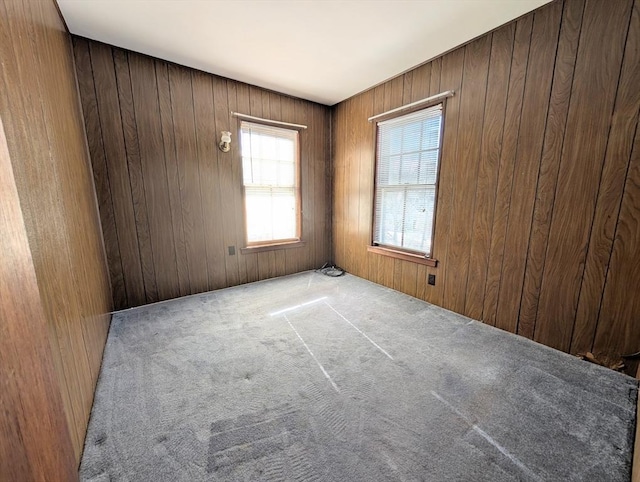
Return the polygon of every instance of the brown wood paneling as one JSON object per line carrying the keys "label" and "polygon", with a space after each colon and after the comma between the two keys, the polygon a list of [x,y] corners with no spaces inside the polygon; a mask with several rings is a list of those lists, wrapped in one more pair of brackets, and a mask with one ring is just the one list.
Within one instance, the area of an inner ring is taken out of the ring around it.
{"label": "brown wood paneling", "polygon": [[[0,115],[3,121],[17,189],[46,324],[46,333],[37,332],[32,334],[36,348],[41,336],[46,336],[51,352],[50,360],[62,400],[72,451],[61,440],[60,457],[70,456],[79,462],[110,318],[111,293],[94,187],[83,124],[70,37],[53,1],[31,2],[16,0],[3,0],[0,4],[0,57],[3,64],[0,94]],[[93,82],[84,82],[83,76],[92,70],[89,64],[79,75],[83,81],[80,88],[96,91]],[[97,101],[91,97],[87,105],[97,113]],[[98,122],[90,125],[102,135]],[[92,145],[97,151],[101,146],[97,139]],[[34,365],[45,360],[36,356],[33,360]],[[40,388],[33,384],[30,388],[35,394]],[[108,180],[103,180],[100,189],[108,186]],[[112,209],[107,216],[113,222],[114,217]],[[25,388],[25,401],[31,396]],[[87,49],[80,56],[88,58]],[[35,318],[32,327],[38,329]],[[52,454],[42,453],[44,459]],[[50,414],[38,414],[44,418]]]}
{"label": "brown wood paneling", "polygon": [[541,283],[550,224],[566,124],[578,44],[584,8],[584,0],[572,0],[565,3],[559,41],[556,56],[556,62],[547,118],[546,129],[537,187],[525,273],[519,319],[518,333],[528,338],[533,338]]}
{"label": "brown wood paneling", "polygon": [[[130,177],[133,207],[136,221],[136,228],[138,239],[138,245],[144,286],[145,298],[147,302],[153,302],[158,300],[157,286],[148,215],[146,208],[146,196],[144,184],[144,179],[139,142],[136,130],[136,120],[128,55],[125,51],[115,50],[113,55],[118,85],[118,97],[122,120],[126,151]],[[114,298],[114,303],[117,309],[128,307],[128,299],[126,304],[118,304],[118,300]],[[105,238],[105,246],[112,241]],[[91,114],[85,112],[85,118],[89,118]],[[99,173],[94,170],[94,177],[98,177]],[[107,251],[116,249],[107,246]],[[86,136],[91,137],[89,130]],[[96,181],[98,185],[102,181]]]}
{"label": "brown wood paneling", "polygon": [[495,326],[503,262],[510,202],[511,202],[513,172],[519,134],[523,98],[533,19],[531,14],[517,21],[516,28],[510,74],[500,161],[498,171],[498,180],[494,210],[488,268],[482,321]]}
{"label": "brown wood paneling", "polygon": [[[454,180],[456,176],[455,157],[460,115],[461,89],[464,67],[464,49],[458,49],[443,57],[439,69],[439,89],[443,91],[453,90],[458,94],[446,101],[440,164],[440,174],[438,184],[438,195],[436,211],[434,244],[433,249],[433,258],[439,261],[440,265],[436,277],[436,286],[426,286],[426,300],[444,306],[444,300],[443,296],[446,279],[450,229],[438,229],[438,226],[450,226],[453,207]],[[432,72],[432,84],[436,81]],[[443,148],[450,145],[448,149]]]}
{"label": "brown wood paneling", "polygon": [[[566,351],[596,350],[599,354],[615,356],[640,350],[640,301],[633,288],[640,283],[637,255],[639,249],[637,188],[637,131],[639,103],[638,1],[622,0],[614,5],[602,0],[557,0],[462,47],[335,106],[332,138],[334,187],[333,245],[336,258],[347,270],[415,296]],[[366,117],[420,98],[450,89],[457,93],[446,102],[445,120],[434,246],[438,267],[426,267],[368,252],[360,258],[360,245],[370,237],[372,201],[374,141],[371,133],[358,127]],[[426,274],[436,274],[436,286],[426,285]],[[356,211],[361,222],[349,223]],[[368,111],[357,106],[373,103]]]}
{"label": "brown wood paneling", "polygon": [[[166,63],[156,60],[156,73],[157,79],[163,142],[164,146],[171,220],[176,254],[178,285],[179,292],[182,297],[190,292],[189,275],[189,268],[186,249],[181,196],[180,189],[180,180],[176,152],[176,143],[173,122],[173,111],[168,67]],[[139,283],[139,288],[144,288],[144,284]]]}
{"label": "brown wood paneling", "polygon": [[[597,320],[597,311],[600,304],[605,281],[606,271],[609,264],[625,179],[629,166],[629,160],[635,132],[637,127],[640,102],[640,47],[640,6],[636,0],[631,18],[622,69],[618,86],[615,109],[612,117],[605,158],[593,222],[573,333],[571,351],[577,353],[589,351],[594,338]],[[625,344],[614,342],[621,350]],[[613,332],[613,338],[617,338],[619,333]]]}
{"label": "brown wood paneling", "polygon": [[86,78],[87,83],[95,80],[94,85],[101,130],[101,134],[106,141],[101,142],[104,149],[105,167],[108,171],[109,182],[108,186],[114,213],[114,225],[108,228],[116,230],[118,242],[117,246],[122,265],[123,279],[131,280],[125,284],[126,297],[130,304],[141,303],[145,300],[134,212],[132,203],[131,185],[125,147],[121,113],[119,109],[115,68],[110,48],[102,44],[91,44],[92,57],[92,78]]}
{"label": "brown wood paneling", "polygon": [[638,255],[640,243],[640,132],[636,129],[634,144],[625,184],[618,222],[616,227],[611,258],[607,273],[601,309],[598,320],[593,351],[599,354],[623,354],[636,353],[640,344],[640,299],[637,288],[640,284],[640,259]]}
{"label": "brown wood paneling", "polygon": [[631,1],[620,0],[613,9],[608,2],[594,1],[586,2],[571,99],[559,172],[534,336],[535,341],[566,351],[570,346],[581,282],[605,153],[631,11]]}
{"label": "brown wood paneling", "polygon": [[522,134],[518,138],[505,242],[503,263],[495,325],[512,332],[516,332],[528,246],[531,232],[531,223],[548,109],[562,10],[562,2],[555,2],[550,5],[537,11],[534,15],[529,58],[523,98],[520,130]]}
{"label": "brown wood paneling", "polygon": [[196,207],[196,213],[193,222],[197,223],[201,218],[204,236],[204,245],[202,261],[206,262],[209,289],[216,289],[224,286],[226,275],[223,248],[224,215],[217,219],[210,215],[212,211],[221,209],[220,186],[218,182],[217,147],[218,134],[216,127],[212,77],[202,72],[191,72],[192,94],[194,100],[195,138],[197,146],[197,162],[192,169],[193,182],[187,190],[199,191],[200,203]]}
{"label": "brown wood paneling", "polygon": [[[451,205],[448,224],[449,229],[446,270],[449,274],[443,281],[444,291],[443,306],[454,311],[464,312],[472,233],[475,195],[482,137],[485,102],[477,102],[478,98],[484,99],[486,95],[489,60],[492,35],[486,35],[469,44],[465,48],[462,83],[459,95],[460,99],[457,141],[457,152],[452,153],[453,162],[446,164],[443,158],[442,170],[455,172],[456,181],[452,186]],[[447,203],[447,198],[442,198],[443,204]]]}
{"label": "brown wood paneling", "polygon": [[[85,39],[76,38],[76,60],[85,112],[88,138],[97,162],[94,174],[100,194],[100,204],[113,278],[121,285],[115,298],[116,307],[122,308],[319,267],[317,263],[329,260],[331,247],[327,232],[330,228],[329,165],[329,109],[325,107]],[[293,249],[243,254],[240,250],[245,242],[241,177],[240,122],[231,111],[309,125],[300,135],[304,245]],[[217,149],[222,130],[232,131],[232,150],[226,154]],[[229,255],[229,246],[235,247],[235,255]],[[354,212],[359,213],[355,192]]]}
{"label": "brown wood paneling", "polygon": [[492,33],[492,40],[483,126],[482,143],[479,161],[477,184],[475,191],[475,206],[469,263],[469,270],[466,293],[465,312],[471,318],[480,319],[482,315],[493,220],[499,161],[501,152],[508,86],[515,31],[515,24],[510,24]]}
{"label": "brown wood paneling", "polygon": [[[179,290],[173,233],[171,222],[164,145],[162,138],[159,101],[154,61],[150,58],[136,55],[129,57],[129,67],[137,131],[137,135],[141,164],[146,208],[158,299],[166,299],[178,296]],[[110,55],[108,46],[103,55]],[[111,139],[104,139],[105,145],[110,143]],[[112,190],[112,197],[117,197],[117,193]],[[126,248],[119,242],[122,251]],[[118,202],[129,202],[127,198]],[[125,284],[129,279],[125,278]]]}
{"label": "brown wood paneling", "polygon": [[[332,169],[333,214],[332,221],[332,245],[333,259],[335,263],[341,266],[345,266],[344,232],[345,226],[345,200],[347,199],[344,193],[345,177],[345,162],[333,164]],[[333,110],[332,119],[333,134],[332,155],[333,159],[339,158],[344,160],[344,151],[346,144],[346,129],[343,127],[346,107],[346,103],[341,103],[338,107]]]}
{"label": "brown wood paneling", "polygon": [[0,248],[4,256],[0,257],[0,351],[0,469],[0,480],[77,480],[76,465],[59,385],[53,367],[53,357],[48,339],[47,319],[42,306],[34,267],[2,122],[0,121]]}
{"label": "brown wood paneling", "polygon": [[88,140],[88,146],[91,157],[94,176],[95,187],[100,207],[100,216],[105,244],[114,303],[116,307],[126,306],[127,296],[124,281],[122,264],[117,235],[115,218],[109,178],[102,138],[102,129],[97,111],[97,104],[96,91],[91,62],[88,42],[83,39],[74,39],[74,51],[77,65],[80,66],[77,70],[78,85],[81,95],[83,112],[88,114],[84,116],[86,133],[93,133],[87,136]]}
{"label": "brown wood paneling", "polygon": [[[234,203],[239,201],[238,197],[241,193],[238,187],[239,177],[234,167],[239,167],[234,156],[238,151],[233,150],[228,153],[224,153],[216,148],[218,159],[218,172],[220,188],[220,200],[217,206],[224,211],[223,224],[223,243],[222,250],[226,271],[226,279],[223,284],[226,286],[239,284],[239,255],[228,255],[228,246],[239,246],[242,240],[238,240],[238,233],[242,226],[242,217],[235,215]],[[235,84],[218,77],[213,77],[216,124],[216,145],[220,140],[221,131],[228,130],[231,122],[230,111],[231,107],[230,92],[230,86]],[[239,139],[236,134],[234,142],[236,149],[239,145]]]}

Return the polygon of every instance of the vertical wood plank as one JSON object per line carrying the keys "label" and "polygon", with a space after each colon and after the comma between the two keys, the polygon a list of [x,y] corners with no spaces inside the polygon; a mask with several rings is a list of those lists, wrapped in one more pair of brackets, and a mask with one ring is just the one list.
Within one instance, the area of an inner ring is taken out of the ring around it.
{"label": "vertical wood plank", "polygon": [[[449,231],[446,267],[446,276],[444,280],[444,306],[458,312],[464,312],[472,233],[475,193],[481,145],[485,103],[477,100],[486,98],[487,81],[491,43],[491,36],[487,35],[465,46],[462,84],[460,91],[459,121],[455,156],[452,164],[449,168],[454,170],[455,176],[452,192],[450,221],[447,225]],[[454,149],[454,146],[443,145],[441,149]]]}
{"label": "vertical wood plank", "polygon": [[[443,128],[437,203],[435,218],[435,232],[433,248],[433,258],[438,260],[438,266],[435,286],[427,286],[426,295],[427,301],[442,305],[444,289],[448,274],[448,253],[451,217],[453,209],[452,202],[455,180],[457,176],[456,167],[456,152],[461,99],[458,94],[446,100],[444,115],[444,124]],[[463,81],[464,55],[464,49],[458,49],[446,55],[441,60],[439,83],[439,90],[443,91],[450,90],[459,91]],[[432,71],[432,84],[437,81]]]}
{"label": "vertical wood plank", "polygon": [[343,169],[343,157],[340,150],[344,147],[344,130],[342,120],[345,103],[341,103],[333,109],[331,114],[332,142],[331,148],[332,168],[331,174],[332,208],[332,262],[339,265],[343,262],[343,242],[342,231],[344,227],[342,206],[345,198],[342,194],[341,190],[344,182]]}
{"label": "vertical wood plank", "polygon": [[136,227],[146,302],[152,302],[158,301],[158,295],[148,216],[146,208],[146,199],[136,120],[132,90],[128,56],[126,51],[114,49],[113,53],[118,89],[119,102],[122,117],[123,131],[130,178],[133,206],[136,222]]}
{"label": "vertical wood plank", "polygon": [[[577,353],[591,350],[605,282],[606,271],[609,264],[616,225],[635,132],[637,127],[640,104],[640,49],[634,46],[640,45],[640,6],[636,0],[632,13],[614,110],[607,142],[607,146],[591,233],[583,278],[581,287],[572,339],[571,351]],[[611,344],[607,349],[614,349]],[[624,344],[615,344],[619,347]]]}
{"label": "vertical wood plank", "polygon": [[584,8],[584,0],[574,0],[565,2],[550,100],[542,155],[528,250],[519,319],[518,333],[528,338],[533,338],[543,269],[560,160],[565,132],[576,58]]}
{"label": "vertical wood plank", "polygon": [[515,24],[512,23],[494,32],[492,38],[483,127],[475,199],[475,212],[473,218],[473,223],[465,308],[466,315],[474,319],[481,319],[486,281],[493,215],[504,124],[507,94],[515,30]]}
{"label": "vertical wood plank", "polygon": [[597,353],[618,356],[634,352],[640,345],[640,299],[635,291],[631,294],[635,287],[640,286],[640,261],[638,254],[640,247],[640,131],[636,129],[635,138],[615,235],[609,268],[607,273],[603,299],[592,349]]}
{"label": "vertical wood plank", "polygon": [[[587,2],[585,8],[564,145],[561,160],[540,296],[534,339],[544,344],[567,351],[571,340],[588,241],[591,228],[615,97],[631,10],[631,1],[617,1],[617,8],[613,9],[605,2]],[[584,159],[589,168],[585,169],[582,163],[577,163],[574,159]],[[594,63],[593,58],[602,59]]]}
{"label": "vertical wood plank", "polygon": [[171,213],[167,192],[168,188],[163,144],[159,119],[159,109],[157,85],[153,60],[142,56],[134,56],[130,61],[131,81],[140,157],[142,166],[146,205],[158,294],[159,299],[168,299],[178,296],[177,269],[172,229],[165,221],[167,213]]}
{"label": "vertical wood plank", "polygon": [[180,192],[180,179],[176,151],[175,133],[173,123],[173,112],[168,67],[166,63],[161,61],[155,61],[160,110],[160,116],[166,164],[169,201],[171,221],[176,254],[178,289],[181,297],[190,293],[189,269],[183,221],[183,211]]}
{"label": "vertical wood plank", "polygon": [[358,260],[357,245],[353,240],[357,237],[359,198],[358,194],[359,188],[359,154],[357,148],[358,139],[356,135],[356,127],[359,115],[358,109],[359,97],[347,100],[347,129],[345,168],[345,223],[344,232],[346,252],[345,255],[344,268],[348,271],[358,276],[360,272]]}
{"label": "vertical wood plank", "polygon": [[111,48],[103,44],[92,43],[90,47],[97,104],[103,136],[105,137],[104,147],[105,163],[109,172],[111,196],[114,208],[114,227],[117,232],[117,238],[121,259],[127,302],[122,306],[143,303],[145,298],[134,210],[132,201],[130,177],[127,161],[115,71]]}
{"label": "vertical wood plank", "polygon": [[0,245],[3,255],[0,260],[0,316],[3,321],[0,325],[0,365],[1,381],[0,400],[2,408],[0,415],[0,474],[8,480],[43,480],[50,478],[61,480],[77,480],[75,459],[60,392],[63,387],[58,384],[53,369],[53,357],[50,351],[46,316],[42,305],[32,258],[3,125],[0,118],[0,237]]}
{"label": "vertical wood plank", "polygon": [[548,109],[562,10],[562,2],[556,2],[534,12],[534,16],[530,51],[522,105],[522,117],[515,161],[511,199],[507,224],[503,263],[496,318],[496,326],[511,332],[516,332],[523,285],[523,281],[529,240],[531,232],[531,223]]}
{"label": "vertical wood plank", "polygon": [[220,209],[220,189],[216,150],[219,135],[216,126],[213,91],[212,78],[201,72],[190,72],[192,88],[196,151],[197,162],[189,168],[193,171],[189,189],[197,191],[201,200],[196,206],[196,219],[201,219],[204,243],[204,250],[199,253],[206,259],[207,283],[207,290],[213,290],[224,286],[226,278],[226,269],[222,253],[223,248],[222,233],[224,227],[222,222],[218,223],[212,213]]}
{"label": "vertical wood plank", "polygon": [[520,125],[525,79],[529,54],[530,40],[532,30],[533,16],[529,15],[520,19],[516,24],[516,29],[511,67],[503,136],[493,221],[487,278],[483,311],[483,321],[495,326],[506,236],[507,224],[511,199],[513,173]]}
{"label": "vertical wood plank", "polygon": [[[235,246],[237,252],[236,238],[237,224],[242,219],[235,216],[234,201],[234,195],[239,187],[234,182],[234,170],[233,165],[235,160],[233,156],[235,151],[232,150],[224,154],[220,149],[216,148],[217,159],[218,179],[220,186],[220,199],[218,204],[222,210],[223,222],[223,234],[221,255],[223,256],[226,272],[226,277],[222,287],[239,285],[239,268],[238,255],[230,255],[228,250],[229,246]],[[220,141],[221,131],[231,131],[230,104],[229,84],[234,83],[220,77],[213,77],[213,86],[216,126],[216,144]],[[237,144],[240,139],[234,135],[231,142]]]}
{"label": "vertical wood plank", "polygon": [[374,113],[374,90],[370,90],[361,95],[358,136],[361,140],[359,150],[360,159],[358,176],[359,182],[358,198],[360,201],[358,217],[358,224],[360,259],[360,268],[361,276],[367,278],[370,272],[371,257],[366,248],[371,245],[373,229],[372,223],[374,187],[375,151],[375,125],[367,120]]}
{"label": "vertical wood plank", "polygon": [[74,51],[77,67],[78,87],[81,95],[89,152],[92,162],[94,183],[98,200],[102,231],[107,257],[114,304],[117,309],[128,305],[128,303],[116,230],[115,218],[109,178],[106,163],[100,121],[97,104],[96,94],[88,42],[83,39],[76,39],[74,43]]}
{"label": "vertical wood plank", "polygon": [[202,200],[199,183],[200,179],[198,168],[198,149],[196,132],[194,106],[191,74],[187,69],[169,64],[168,68],[174,131],[176,147],[176,158],[182,213],[183,226],[190,286],[190,293],[198,293],[209,289],[209,280],[203,217],[202,216]]}
{"label": "vertical wood plank", "polygon": [[[1,2],[0,6],[0,84],[0,151],[2,206],[0,238],[3,238],[2,279],[11,281],[12,285],[2,287],[3,332],[0,352],[3,386],[0,393],[5,429],[0,446],[0,472],[18,480],[30,475],[5,472],[6,462],[18,459],[31,465],[30,472],[34,479],[73,479],[77,477],[74,468],[79,460],[112,307],[110,286],[85,133],[88,124],[97,137],[91,145],[105,156],[94,85],[88,45],[78,55],[88,62],[82,73],[81,86],[77,83],[70,38],[53,2]],[[77,88],[90,93],[87,104],[96,117],[84,126]],[[36,426],[22,418],[29,412],[38,414]],[[24,379],[24,369],[29,367],[34,378]],[[112,203],[107,189],[100,194]],[[107,211],[113,221],[112,205]],[[16,289],[22,290],[20,295],[12,296]],[[100,188],[109,188],[106,181]],[[103,180],[108,180],[105,168]]]}

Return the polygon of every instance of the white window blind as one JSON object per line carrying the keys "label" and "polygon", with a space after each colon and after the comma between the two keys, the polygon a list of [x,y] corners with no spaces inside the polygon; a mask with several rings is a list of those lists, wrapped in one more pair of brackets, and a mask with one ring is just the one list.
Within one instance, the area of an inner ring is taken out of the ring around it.
{"label": "white window blind", "polygon": [[259,244],[264,242],[299,239],[298,223],[298,187],[297,183],[298,131],[274,127],[243,121],[241,125],[241,140],[247,240],[248,244]]}
{"label": "white window blind", "polygon": [[435,203],[435,199],[442,126],[442,103],[429,108],[378,123],[377,164],[375,194],[374,233],[374,244],[407,250],[431,256]]}

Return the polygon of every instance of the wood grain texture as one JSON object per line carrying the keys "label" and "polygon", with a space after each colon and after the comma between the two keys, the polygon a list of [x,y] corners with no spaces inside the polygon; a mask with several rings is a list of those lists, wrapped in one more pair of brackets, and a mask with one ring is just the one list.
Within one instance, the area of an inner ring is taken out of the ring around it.
{"label": "wood grain texture", "polygon": [[557,185],[534,336],[536,341],[565,351],[569,350],[590,233],[602,170],[631,11],[631,2],[619,1],[613,10],[607,2],[587,1],[585,8],[571,99]]}
{"label": "wood grain texture", "polygon": [[483,309],[483,321],[494,326],[497,325],[497,311],[503,264],[509,213],[509,209],[511,201],[514,167],[520,128],[521,115],[533,20],[533,14],[520,19],[516,24],[513,53],[511,65],[503,135],[494,208],[492,229],[487,276]]}
{"label": "wood grain texture", "polygon": [[[53,1],[31,2],[16,0],[3,0],[0,4],[0,56],[3,65],[0,95],[0,115],[3,121],[17,188],[46,324],[46,335],[51,351],[52,365],[61,396],[65,419],[72,445],[71,457],[79,462],[110,319],[111,293],[94,187],[83,124],[70,37],[66,30]],[[33,333],[35,344],[41,334]],[[68,448],[63,445],[61,457]],[[97,102],[91,106],[97,112]]]}
{"label": "wood grain texture", "polygon": [[[117,83],[113,58],[104,45],[98,44],[89,45],[86,41],[75,51],[91,48],[100,51],[91,56],[96,61],[91,64],[92,69],[88,77],[84,71],[83,80],[94,85],[97,109],[100,113],[100,135],[93,136],[98,144],[102,144],[104,151],[104,166],[108,171],[108,190],[114,210],[114,224],[111,228],[116,230],[118,243],[127,247],[116,254],[121,260],[123,275],[123,282],[127,298],[131,299],[133,304],[144,301],[144,294],[138,242],[136,233],[135,214],[133,209],[130,177],[128,168],[121,113],[119,109]],[[109,141],[101,143],[104,136]],[[124,279],[128,279],[132,282],[124,283]],[[92,119],[93,124],[99,119]]]}
{"label": "wood grain texture", "polygon": [[[460,88],[460,107],[456,151],[449,160],[443,156],[443,164],[449,161],[448,170],[455,172],[456,180],[451,189],[451,210],[449,216],[449,233],[446,260],[448,276],[444,279],[443,306],[454,311],[464,311],[467,292],[466,288],[468,277],[472,235],[475,194],[478,174],[485,106],[486,102],[478,102],[477,99],[486,99],[486,94],[492,35],[486,35],[469,44],[465,48],[462,84]],[[446,198],[442,198],[442,205],[447,203]],[[444,206],[438,205],[436,209]]]}
{"label": "wood grain texture", "polygon": [[475,189],[475,203],[469,263],[468,277],[472,282],[467,281],[465,312],[474,319],[480,319],[482,316],[490,247],[499,162],[501,153],[507,96],[515,29],[515,24],[510,24],[492,33],[492,40],[483,125],[482,140],[479,162],[477,182]]}
{"label": "wood grain texture", "polygon": [[0,259],[0,358],[0,475],[1,480],[77,480],[76,464],[59,384],[54,371],[53,357],[48,339],[48,322],[40,298],[37,280],[3,127],[0,119],[0,246],[3,255]]}
{"label": "wood grain texture", "polygon": [[[640,350],[640,300],[633,287],[640,285],[637,253],[639,249],[636,158],[638,111],[638,1],[622,0],[614,6],[603,0],[557,0],[462,47],[335,106],[332,138],[334,187],[333,244],[336,258],[348,271],[491,324],[566,351],[594,350],[613,357]],[[433,254],[439,262],[437,267],[414,267],[369,251],[360,258],[360,245],[371,236],[370,221],[346,226],[356,210],[361,221],[371,217],[374,154],[361,155],[363,146],[375,147],[371,133],[358,127],[365,116],[377,114],[390,108],[450,89],[457,93],[447,100]],[[426,275],[436,274],[436,286],[426,285]],[[373,103],[367,111],[356,106]],[[359,191],[359,201],[354,202],[353,193]]]}
{"label": "wood grain texture", "polygon": [[510,200],[501,279],[497,310],[497,326],[512,332],[516,332],[528,246],[531,232],[531,224],[541,157],[547,113],[558,40],[558,36],[562,10],[562,2],[556,2],[537,11],[534,15],[528,64],[522,108],[521,122],[515,161]]}
{"label": "wood grain texture", "polygon": [[[455,168],[455,159],[460,112],[461,95],[457,95],[447,100],[445,107],[444,121],[440,163],[440,174],[438,184],[438,196],[435,217],[435,233],[433,247],[433,258],[439,261],[443,261],[439,269],[435,286],[427,286],[425,296],[427,301],[442,305],[444,301],[443,295],[444,291],[446,274],[446,260],[448,259],[449,239],[450,229],[438,231],[438,226],[450,226],[453,207],[452,202],[454,190]],[[435,77],[432,70],[431,84],[438,82],[439,89],[445,90],[453,90],[459,93],[463,79],[464,55],[464,49],[458,49],[442,57],[441,63],[437,68],[439,76]],[[451,146],[447,150],[443,146]]]}
{"label": "wood grain texture", "polygon": [[518,333],[528,338],[533,338],[541,283],[550,224],[566,124],[575,64],[584,8],[584,0],[574,0],[565,2],[556,58],[553,83],[550,98],[543,149],[540,166],[525,272],[518,327]]}
{"label": "wood grain texture", "polygon": [[[93,174],[100,193],[99,199],[112,278],[119,290],[114,290],[114,304],[119,309],[319,267],[331,257],[330,215],[329,112],[328,108],[82,38],[75,38],[77,70],[80,78],[88,140],[97,162]],[[243,254],[239,251],[244,245],[244,212],[241,185],[240,121],[231,115],[231,111],[309,125],[300,135],[303,231],[304,246],[294,249]],[[232,131],[232,150],[226,154],[217,148],[222,130]],[[354,200],[352,217],[357,228],[359,208]],[[229,255],[229,246],[235,247],[235,255]]]}
{"label": "wood grain texture", "polygon": [[[129,169],[133,208],[135,215],[140,261],[142,270],[145,298],[146,302],[158,301],[156,277],[151,242],[148,214],[146,208],[146,197],[140,147],[136,129],[137,122],[136,118],[128,56],[125,51],[114,51],[113,55],[118,85],[118,99],[122,120],[127,157],[126,159]],[[114,295],[114,304],[117,310],[127,306],[128,301],[119,298]],[[108,251],[120,251],[116,246],[109,246],[111,240],[104,239]],[[86,123],[90,122],[91,114],[84,113]],[[88,139],[92,137],[91,131],[87,131]],[[94,169],[94,178],[99,175]],[[77,66],[81,64],[77,62]]]}
{"label": "wood grain texture", "polygon": [[636,290],[640,283],[640,260],[638,256],[640,241],[640,135],[636,128],[634,144],[625,183],[618,221],[615,232],[610,263],[608,268],[601,307],[596,330],[593,351],[599,354],[620,353],[635,353],[640,342],[640,298]]}
{"label": "wood grain texture", "polygon": [[591,233],[573,333],[571,351],[575,353],[585,352],[589,350],[594,339],[597,322],[597,309],[600,304],[613,243],[626,176],[629,168],[629,161],[635,132],[637,128],[640,103],[640,47],[640,4],[636,1],[633,10],[617,92],[616,102],[611,122],[605,157]]}

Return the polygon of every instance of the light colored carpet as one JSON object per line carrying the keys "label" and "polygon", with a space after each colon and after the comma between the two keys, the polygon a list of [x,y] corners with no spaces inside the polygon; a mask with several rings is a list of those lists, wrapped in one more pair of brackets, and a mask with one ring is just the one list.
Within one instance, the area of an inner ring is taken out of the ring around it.
{"label": "light colored carpet", "polygon": [[257,481],[371,481],[394,480],[463,481],[571,480],[580,481],[629,481],[638,388],[635,380],[353,276],[334,278],[308,272],[125,311],[113,316],[80,471],[81,479],[88,481]]}

